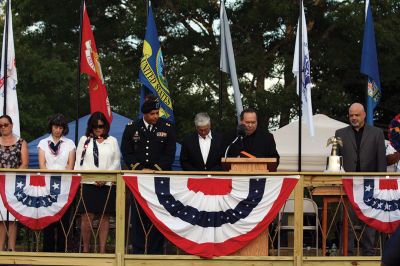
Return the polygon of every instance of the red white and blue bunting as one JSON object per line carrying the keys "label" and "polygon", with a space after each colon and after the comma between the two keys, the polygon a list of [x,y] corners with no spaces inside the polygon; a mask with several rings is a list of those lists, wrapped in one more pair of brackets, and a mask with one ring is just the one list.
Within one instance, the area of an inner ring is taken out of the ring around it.
{"label": "red white and blue bunting", "polygon": [[19,220],[24,225],[34,230],[39,230],[44,228],[50,224],[59,220],[67,210],[74,198],[81,181],[81,177],[77,175],[65,174],[47,174],[43,175],[33,174],[27,174],[7,173],[0,176],[0,190],[1,198],[7,210]]}
{"label": "red white and blue bunting", "polygon": [[394,178],[374,177],[343,177],[342,181],[346,193],[358,218],[368,225],[381,232],[389,233],[393,233],[400,223],[400,190],[399,188],[400,178]]}
{"label": "red white and blue bunting", "polygon": [[239,250],[260,234],[265,231],[270,223],[276,216],[297,183],[299,176],[238,176],[220,177],[161,175],[133,175],[125,174],[123,178],[139,203],[153,223],[164,235],[168,239],[177,246],[188,253],[208,258],[227,255]]}

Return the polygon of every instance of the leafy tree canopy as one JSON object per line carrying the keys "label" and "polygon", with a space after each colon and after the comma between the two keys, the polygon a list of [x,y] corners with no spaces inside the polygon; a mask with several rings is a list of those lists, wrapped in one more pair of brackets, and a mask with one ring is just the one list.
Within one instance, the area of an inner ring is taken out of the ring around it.
{"label": "leafy tree canopy", "polygon": [[[61,0],[20,0],[12,2],[17,68],[19,82],[17,86],[19,99],[22,135],[29,141],[45,132],[48,117],[55,113],[63,113],[72,121],[76,114],[77,68],[80,0]],[[236,122],[232,95],[225,88],[230,86],[229,76],[222,74],[223,102],[222,120],[219,119],[219,93],[221,77],[219,70],[219,0],[154,0],[153,7],[164,56],[168,81],[173,100],[179,140],[193,129],[193,117],[197,112],[206,111],[211,115],[214,126],[224,129],[233,128]],[[238,76],[244,105],[257,108],[262,126],[272,128],[282,126],[297,116],[297,96],[292,71],[295,35],[299,11],[298,0],[239,0],[226,3],[227,14],[230,22]],[[312,93],[314,113],[322,113],[345,122],[349,104],[355,101],[364,102],[366,79],[359,73],[365,12],[364,1],[348,0],[304,0],[308,32],[313,88]],[[146,2],[123,0],[88,0],[87,7],[97,45],[108,92],[113,110],[123,115],[135,118],[139,109],[139,90],[138,73],[146,22]],[[383,96],[376,113],[376,124],[385,128],[393,116],[399,112],[400,72],[398,66],[400,54],[400,5],[398,0],[372,0]],[[87,86],[87,78],[82,76],[79,98],[80,116],[89,113]]]}

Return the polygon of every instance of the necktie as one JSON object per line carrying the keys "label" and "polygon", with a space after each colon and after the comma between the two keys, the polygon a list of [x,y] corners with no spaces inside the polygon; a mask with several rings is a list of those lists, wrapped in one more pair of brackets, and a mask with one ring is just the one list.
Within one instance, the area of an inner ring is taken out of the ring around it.
{"label": "necktie", "polygon": [[152,126],[150,123],[148,126],[148,131],[151,132]]}
{"label": "necktie", "polygon": [[93,149],[94,163],[96,167],[99,167],[99,153],[96,139],[98,138],[94,138],[93,141]]}
{"label": "necktie", "polygon": [[85,156],[87,148],[89,144],[91,138],[89,137],[88,137],[85,142],[84,145],[81,156],[80,165],[81,167],[83,164],[83,163]]}
{"label": "necktie", "polygon": [[62,141],[61,140],[56,144],[55,144],[51,141],[49,141],[49,147],[54,155],[58,155],[59,149]]}

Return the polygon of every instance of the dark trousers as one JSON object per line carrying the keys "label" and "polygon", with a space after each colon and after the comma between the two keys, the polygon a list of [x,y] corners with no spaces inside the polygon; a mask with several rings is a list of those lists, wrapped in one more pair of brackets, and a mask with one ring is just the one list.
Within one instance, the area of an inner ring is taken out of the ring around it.
{"label": "dark trousers", "polygon": [[[43,229],[43,252],[65,252],[65,234],[68,230],[70,223],[70,209],[68,209],[60,220],[60,221],[50,224],[50,225]],[[62,228],[61,222],[62,222],[64,227],[65,233],[64,232]]]}
{"label": "dark trousers", "polygon": [[[352,207],[348,208],[350,220],[354,227],[355,226],[360,225],[363,231],[362,234],[360,241],[361,255],[366,256],[375,256],[375,245],[376,235],[377,231],[369,226],[365,225],[365,229],[363,230],[364,223],[359,220],[356,215]],[[356,238],[352,227],[349,221],[348,232],[348,255],[350,256],[357,255],[357,246],[355,243]],[[361,232],[356,235],[359,237]]]}
{"label": "dark trousers", "polygon": [[131,222],[132,228],[131,232],[131,236],[134,254],[145,254],[146,237],[146,233],[148,233],[147,240],[147,254],[163,254],[164,241],[165,239],[164,237],[152,223],[135,199],[131,207],[131,215],[132,213]]}

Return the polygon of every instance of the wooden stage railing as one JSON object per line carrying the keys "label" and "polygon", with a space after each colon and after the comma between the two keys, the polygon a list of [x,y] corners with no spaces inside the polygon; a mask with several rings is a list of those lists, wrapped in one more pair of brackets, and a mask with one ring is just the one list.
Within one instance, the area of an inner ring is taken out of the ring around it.
{"label": "wooden stage railing", "polygon": [[[207,260],[191,255],[137,255],[127,254],[125,245],[126,237],[126,187],[121,177],[125,173],[149,173],[183,175],[191,174],[208,176],[213,175],[222,175],[227,176],[244,175],[243,173],[227,172],[171,172],[117,171],[66,171],[62,173],[78,173],[82,175],[84,181],[110,181],[116,183],[116,211],[115,252],[111,254],[83,253],[56,253],[34,252],[0,252],[0,264],[15,265],[94,265],[98,266],[107,265],[125,266],[134,265],[146,265],[162,266],[169,264],[178,266],[183,265],[213,265],[248,266],[252,265],[295,266],[349,266],[353,265],[362,266],[380,266],[380,256],[369,257],[353,256],[349,257],[343,256],[328,257],[324,256],[303,256],[303,249],[303,200],[305,188],[322,186],[341,185],[341,175],[316,172],[285,172],[265,173],[265,175],[302,175],[294,191],[293,196],[295,200],[293,256],[226,256]],[[60,171],[28,170],[0,170],[0,174],[7,172],[34,173],[60,173]],[[342,175],[359,176],[378,176],[380,173],[346,173]],[[386,173],[393,176],[397,173]]]}

